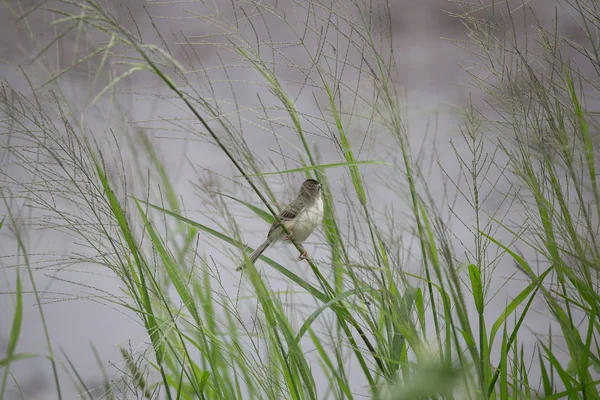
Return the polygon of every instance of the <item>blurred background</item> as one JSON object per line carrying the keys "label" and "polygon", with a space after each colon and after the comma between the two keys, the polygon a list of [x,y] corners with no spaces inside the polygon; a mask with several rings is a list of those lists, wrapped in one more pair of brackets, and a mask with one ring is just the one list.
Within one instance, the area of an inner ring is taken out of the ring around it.
{"label": "blurred background", "polygon": [[[405,93],[408,128],[411,143],[421,154],[432,175],[429,184],[434,196],[447,196],[448,184],[436,162],[426,160],[436,157],[449,175],[459,175],[456,157],[449,144],[454,140],[460,152],[461,124],[466,106],[485,106],[485,94],[471,89],[468,70],[476,65],[477,57],[460,44],[469,39],[467,29],[454,14],[460,11],[456,2],[440,0],[392,0],[390,4],[392,37],[399,81]],[[89,264],[73,266],[51,260],[47,255],[55,255],[57,260],[83,250],[69,234],[45,231],[39,224],[24,231],[30,251],[41,296],[49,329],[49,336],[57,351],[67,355],[90,387],[101,386],[103,373],[118,375],[122,361],[119,346],[135,349],[144,345],[145,331],[135,316],[98,298],[104,293],[119,296],[119,281],[104,268]],[[222,174],[219,185],[228,185],[228,179],[236,175],[230,163],[211,145],[186,135],[173,122],[182,116],[181,105],[166,92],[151,73],[141,72],[124,78],[116,87],[126,120],[132,130],[143,129],[149,134],[188,211],[202,220],[202,207],[195,193],[206,188],[206,169],[212,171],[211,179]],[[129,0],[110,0],[100,2],[131,30],[139,31],[147,42],[168,46],[172,55],[189,70],[236,62],[235,57],[202,43],[211,37],[214,28],[197,16],[205,9],[192,1],[172,2]],[[36,69],[34,49],[28,46],[30,39],[20,25],[26,22],[41,35],[49,33],[52,21],[45,10],[58,6],[51,1],[25,0],[5,0],[0,8],[0,79],[25,92],[31,92],[22,71]],[[0,355],[5,350],[14,306],[10,294],[14,289],[12,269],[15,239],[5,231],[0,235]],[[212,75],[224,108],[257,103],[259,94],[268,95],[268,90],[253,88],[245,83],[261,80],[256,74],[244,69],[231,69],[227,85],[218,82],[219,70]],[[38,360],[24,360],[13,366],[13,372],[26,398],[55,399],[52,378],[47,364]],[[30,293],[25,297],[23,331],[19,345],[20,350],[28,353],[45,352],[46,341],[30,286],[23,288]],[[66,72],[61,84],[74,104],[85,104],[89,99],[90,80],[84,68]],[[245,132],[252,148],[264,158],[276,157],[279,150],[270,136],[251,126],[245,126]],[[519,17],[518,8],[533,9],[541,23],[550,23],[556,12],[566,12],[545,0],[509,3]],[[252,244],[260,243],[268,227],[250,215],[239,215],[243,239]],[[52,49],[56,56],[58,71],[76,62],[81,55],[68,41]],[[275,195],[289,200],[301,180],[296,177],[286,181],[274,177]],[[387,159],[386,142],[375,139],[364,147],[363,159]],[[374,204],[385,203],[385,180],[368,174],[370,189]],[[308,114],[318,115],[318,105],[308,89],[297,99],[296,106]],[[339,158],[338,150],[316,134],[310,138],[320,145],[322,159],[331,163]],[[93,135],[106,133],[108,128],[102,114],[92,114],[86,121]],[[516,290],[524,284],[516,278],[493,300],[501,310],[511,296],[511,284]],[[182,35],[198,40],[194,62],[189,62],[189,53],[181,44]],[[277,2],[277,8],[290,16],[304,4],[290,0]],[[292,94],[297,89],[292,82],[302,80],[292,71],[281,67],[280,72]],[[218,9],[226,19],[240,18],[229,1],[222,1]],[[275,19],[269,34],[279,43],[290,39],[285,28],[278,32]],[[232,266],[225,279],[234,291],[242,285]],[[332,191],[342,197],[342,181],[333,171]],[[309,246],[318,256],[321,233],[312,237]],[[567,35],[580,28],[567,22],[557,28]],[[507,278],[515,271],[508,261],[498,277]],[[527,35],[527,20],[520,20],[517,28],[518,34]],[[543,315],[538,315],[529,324],[547,327]],[[468,230],[456,225],[454,232],[458,241]],[[455,204],[455,213],[468,212],[468,206]],[[72,399],[77,393],[66,384],[64,390]],[[34,215],[35,211],[13,205],[26,215]],[[92,345],[106,370],[100,370]],[[180,120],[182,125],[201,130],[199,126]],[[295,145],[283,142],[284,151],[293,150]],[[360,63],[360,55],[350,54],[353,63]],[[20,398],[13,390],[6,399]],[[353,140],[360,143],[361,135],[358,131]],[[498,280],[497,287],[505,286],[505,281]],[[28,18],[18,20],[14,15],[24,15]],[[300,271],[306,270],[306,265],[298,265]],[[286,248],[287,257],[295,255]]]}

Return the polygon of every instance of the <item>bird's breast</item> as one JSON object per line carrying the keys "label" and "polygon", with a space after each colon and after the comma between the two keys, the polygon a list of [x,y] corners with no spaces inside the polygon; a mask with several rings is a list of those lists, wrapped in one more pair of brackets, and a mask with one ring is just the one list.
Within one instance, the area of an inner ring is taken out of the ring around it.
{"label": "bird's breast", "polygon": [[323,216],[323,200],[320,198],[305,209],[298,217],[294,231],[294,237],[301,242],[307,239],[316,227],[322,222]]}

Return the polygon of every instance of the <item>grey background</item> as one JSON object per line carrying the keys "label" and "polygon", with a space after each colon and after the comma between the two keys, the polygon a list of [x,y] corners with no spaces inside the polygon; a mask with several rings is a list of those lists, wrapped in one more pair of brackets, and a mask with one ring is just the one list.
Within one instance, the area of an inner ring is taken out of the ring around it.
{"label": "grey background", "polygon": [[[462,117],[461,109],[469,104],[468,76],[462,67],[472,65],[475,57],[449,40],[467,40],[465,29],[459,20],[448,15],[446,11],[457,11],[453,2],[429,0],[397,0],[391,2],[394,47],[400,80],[407,94],[407,110],[411,142],[416,149],[425,141],[424,149],[432,152],[435,144],[446,150],[438,153],[440,161],[450,173],[457,172],[456,158],[447,145],[454,139],[460,148],[461,138],[459,127]],[[55,351],[62,348],[74,362],[82,376],[92,384],[100,382],[100,374],[89,343],[94,343],[104,361],[122,365],[118,346],[144,347],[144,332],[136,318],[126,311],[82,299],[87,294],[97,294],[99,289],[118,294],[118,280],[102,267],[84,265],[61,271],[46,260],[46,268],[36,271],[37,282],[47,304],[44,309]],[[201,210],[190,182],[197,182],[196,172],[183,158],[227,176],[236,175],[227,159],[205,143],[181,139],[182,133],[171,131],[160,132],[158,118],[171,118],[182,114],[176,101],[158,103],[138,93],[120,96],[134,126],[149,127],[165,164],[172,176],[176,176],[177,188],[191,213]],[[16,66],[27,61],[19,45],[25,38],[18,30],[10,13],[2,11],[0,15],[0,76],[14,86],[26,91],[27,86]],[[15,363],[12,370],[28,398],[48,399],[54,398],[49,362],[38,360]],[[30,252],[42,255],[34,258],[42,262],[46,254],[64,255],[80,249],[70,236],[58,233],[30,230],[28,240]],[[19,351],[45,353],[45,343],[33,295],[25,298],[25,313]],[[14,288],[14,279],[10,268],[2,268],[0,279],[0,350],[5,347],[14,304],[9,294]],[[115,1],[105,3],[120,17],[125,18],[123,6],[129,8],[144,36],[156,39],[141,1]],[[158,18],[157,23],[162,32],[182,31],[187,35],[203,35],[210,31],[210,27],[195,20]],[[525,283],[517,278],[509,284],[491,301],[490,317],[497,316],[506,303]],[[253,245],[259,242],[267,228],[255,218],[240,216],[245,240]],[[149,2],[146,9],[155,16],[180,16],[195,8],[193,4],[159,5]],[[367,171],[374,208],[392,201],[391,193],[385,190],[381,181]],[[274,156],[270,136],[250,128],[248,132],[260,156]],[[74,101],[85,98],[87,77],[74,74],[65,82]],[[148,88],[155,93],[157,81],[144,72],[123,83],[132,88]],[[4,260],[2,266],[11,265],[10,255],[14,254],[14,243],[5,232],[0,243],[0,255]],[[429,185],[434,194],[442,197],[447,186],[435,165]],[[276,193],[285,199],[289,199],[300,178],[295,176],[290,187],[277,179],[273,180]],[[555,12],[548,2],[534,1],[529,3],[543,20],[549,21]],[[370,145],[363,159],[385,158],[385,138]],[[513,271],[508,260],[496,274],[495,288],[499,288]],[[219,64],[215,52],[203,47],[199,53],[205,67]],[[316,106],[310,96],[303,96],[297,104],[300,110],[316,113]],[[343,177],[332,171],[332,191],[341,197],[344,187]],[[334,147],[324,142],[322,149],[324,159],[334,161],[340,158]],[[256,93],[239,86],[238,101],[250,103],[256,98]],[[241,282],[232,269],[224,272],[234,292]],[[532,314],[531,325],[545,331],[547,324],[542,315]],[[232,79],[260,81],[259,77],[246,69]],[[459,224],[453,224],[453,233],[459,238],[468,238],[468,231]],[[459,203],[455,211],[468,222],[470,217],[468,207]],[[91,127],[103,131],[102,118],[89,119]],[[311,239],[311,245],[319,256],[318,242],[324,237],[319,233]],[[63,379],[63,387],[70,397],[76,395],[68,381]],[[483,105],[483,95],[475,92],[471,96],[476,105]],[[292,13],[294,7],[292,2],[281,1],[279,6]],[[41,26],[47,23],[34,12],[30,18]],[[534,343],[535,337],[520,337],[525,344]],[[223,2],[223,11],[228,17],[229,2]],[[61,50],[65,59],[70,59],[68,47]],[[36,3],[20,2],[26,10]],[[436,126],[436,135],[424,134]],[[574,28],[566,24],[560,26],[567,31]],[[293,252],[287,250],[285,256],[291,259]],[[299,270],[306,274],[306,266],[300,265]],[[107,373],[115,375],[116,370],[109,368]],[[174,54],[179,60],[182,55],[175,50]],[[8,4],[16,5],[15,0],[9,0]],[[26,282],[26,291],[32,287]]]}

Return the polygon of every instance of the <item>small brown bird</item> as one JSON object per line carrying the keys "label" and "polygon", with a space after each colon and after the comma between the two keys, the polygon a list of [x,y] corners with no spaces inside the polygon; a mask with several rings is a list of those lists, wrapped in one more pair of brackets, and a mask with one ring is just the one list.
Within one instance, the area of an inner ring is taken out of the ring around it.
{"label": "small brown bird", "polygon": [[[323,203],[321,191],[322,186],[316,179],[307,179],[303,183],[295,200],[282,210],[278,218],[290,233],[289,237],[282,228],[280,223],[277,220],[273,222],[267,236],[267,239],[248,256],[254,263],[266,249],[272,244],[280,240],[288,240],[292,239],[297,243],[302,243],[309,237],[317,226],[322,223],[323,215]],[[298,260],[306,259],[307,255],[306,249]],[[244,261],[236,270],[240,270],[244,268],[246,264]]]}

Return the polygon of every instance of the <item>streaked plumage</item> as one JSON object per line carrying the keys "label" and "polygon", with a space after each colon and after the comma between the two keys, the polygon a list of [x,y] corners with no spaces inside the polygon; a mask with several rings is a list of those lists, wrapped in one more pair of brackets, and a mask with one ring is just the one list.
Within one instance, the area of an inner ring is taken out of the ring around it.
{"label": "streaked plumage", "polygon": [[[321,194],[321,184],[317,181],[313,179],[308,179],[303,183],[295,200],[281,211],[279,218],[291,234],[293,240],[297,243],[302,243],[309,237],[317,226],[322,223],[323,215],[323,202]],[[289,239],[279,223],[275,221],[268,232],[267,239],[250,254],[249,257],[254,263],[258,258],[271,244],[281,240],[285,240]],[[239,270],[245,268],[245,262],[236,269]],[[306,257],[306,253],[300,257]]]}

